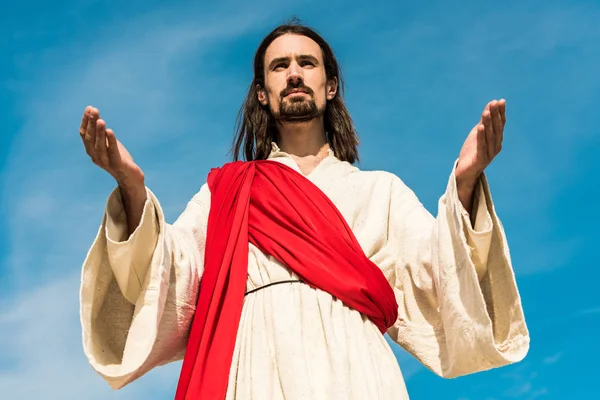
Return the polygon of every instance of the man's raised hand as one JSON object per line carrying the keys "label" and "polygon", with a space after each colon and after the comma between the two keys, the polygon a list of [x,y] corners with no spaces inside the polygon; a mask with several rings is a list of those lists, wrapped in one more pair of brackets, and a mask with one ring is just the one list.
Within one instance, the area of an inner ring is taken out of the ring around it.
{"label": "man's raised hand", "polygon": [[498,101],[494,100],[487,104],[482,113],[481,119],[473,128],[469,134],[460,152],[459,159],[456,169],[456,176],[457,182],[466,182],[474,185],[481,174],[485,169],[502,149],[504,127],[506,123],[506,104],[505,100]]}
{"label": "man's raised hand", "polygon": [[501,150],[502,146],[504,128],[506,121],[506,104],[505,100],[498,101],[494,100],[487,104],[482,113],[481,119],[473,128],[465,141],[461,149],[455,172],[458,196],[464,208],[471,214],[473,204],[475,188],[480,176],[484,170]]}
{"label": "man's raised hand", "polygon": [[139,226],[147,197],[143,173],[124,146],[117,140],[112,129],[106,129],[106,124],[100,117],[98,109],[88,106],[85,110],[79,131],[87,153],[95,164],[105,170],[114,177],[119,186],[122,200],[126,215],[128,227],[128,235],[132,234],[135,230]]}
{"label": "man's raised hand", "polygon": [[107,129],[105,121],[100,118],[99,110],[89,105],[84,112],[79,132],[87,153],[93,162],[113,176],[121,188],[131,191],[145,191],[144,180],[144,174],[126,149],[116,138],[114,133],[111,129]]}

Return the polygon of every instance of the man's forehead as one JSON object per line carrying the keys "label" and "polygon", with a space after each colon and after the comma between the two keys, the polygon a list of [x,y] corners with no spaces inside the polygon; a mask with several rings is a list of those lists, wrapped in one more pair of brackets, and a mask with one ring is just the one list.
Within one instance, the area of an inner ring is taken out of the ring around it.
{"label": "man's forehead", "polygon": [[265,55],[265,59],[266,63],[273,59],[277,58],[292,57],[302,55],[304,56],[309,55],[321,60],[322,56],[321,50],[318,44],[310,38],[302,35],[289,34],[285,34],[274,40],[267,48]]}

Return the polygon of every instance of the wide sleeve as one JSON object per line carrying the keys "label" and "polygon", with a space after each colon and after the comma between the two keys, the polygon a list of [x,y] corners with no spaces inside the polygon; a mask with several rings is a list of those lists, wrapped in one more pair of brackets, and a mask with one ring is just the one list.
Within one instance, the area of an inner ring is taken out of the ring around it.
{"label": "wide sleeve", "polygon": [[388,243],[398,250],[394,254],[394,289],[399,307],[398,320],[388,331],[389,336],[436,374],[449,378],[477,372],[517,362],[524,358],[529,348],[529,334],[527,329],[504,230],[496,213],[486,177],[482,175],[475,194],[474,208],[475,224],[471,226],[469,215],[459,201],[453,168],[445,194],[439,199],[437,217],[432,216],[422,205],[411,190],[397,178],[393,182],[390,205]]}
{"label": "wide sleeve", "polygon": [[210,192],[205,184],[198,193],[189,201],[184,211],[172,225],[166,222],[160,203],[149,189],[140,224],[131,235],[127,237],[125,214],[118,189],[110,195],[100,228],[83,264],[80,293],[80,314],[84,352],[93,368],[116,390],[140,377],[156,366],[181,359],[185,351],[189,331],[195,310],[200,278],[202,274],[207,221],[210,207]]}

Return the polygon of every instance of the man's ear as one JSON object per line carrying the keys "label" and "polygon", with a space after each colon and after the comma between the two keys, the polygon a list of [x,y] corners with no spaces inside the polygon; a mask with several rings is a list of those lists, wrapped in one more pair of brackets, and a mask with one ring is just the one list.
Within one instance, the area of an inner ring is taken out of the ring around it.
{"label": "man's ear", "polygon": [[333,79],[328,80],[326,87],[327,91],[327,100],[332,100],[336,96],[338,89],[338,81],[337,77],[331,78]]}
{"label": "man's ear", "polygon": [[256,86],[257,94],[257,98],[261,105],[266,106],[268,103],[268,101],[265,89],[260,85],[258,85]]}

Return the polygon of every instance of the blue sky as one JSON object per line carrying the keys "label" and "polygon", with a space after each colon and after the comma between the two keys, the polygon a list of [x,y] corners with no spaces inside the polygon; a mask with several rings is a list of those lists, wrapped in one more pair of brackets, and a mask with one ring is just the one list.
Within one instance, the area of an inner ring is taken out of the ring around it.
{"label": "blue sky", "polygon": [[18,2],[5,7],[0,19],[0,105],[3,128],[0,134],[0,394],[3,398],[86,399],[165,399],[173,395],[180,364],[157,369],[125,389],[114,392],[89,367],[82,353],[77,305],[80,267],[100,223],[105,202],[115,182],[88,160],[76,132],[84,107],[95,104],[146,173],[147,183],[162,202],[171,223],[204,181],[209,168],[226,163],[236,114],[251,78],[251,58],[259,41],[274,26],[295,14],[329,39],[343,68],[347,84],[346,100],[361,136],[361,169],[384,169],[401,176],[433,213],[461,145],[489,99],[507,98],[507,122],[503,151],[487,170],[498,213],[506,230],[532,340],[530,353],[521,364],[447,381],[434,375],[401,350],[396,349],[412,399],[466,400],[591,398],[600,395],[595,372],[600,354],[600,298],[594,294],[599,277],[597,197],[600,193],[600,115],[598,108],[600,49],[600,1],[461,2],[461,7],[440,1],[413,2],[395,1],[361,3],[294,1],[223,2],[219,3],[131,1],[126,3],[84,1]]}

